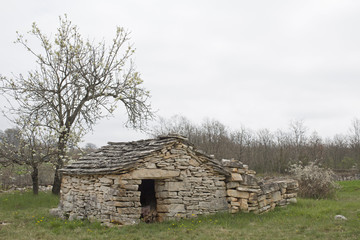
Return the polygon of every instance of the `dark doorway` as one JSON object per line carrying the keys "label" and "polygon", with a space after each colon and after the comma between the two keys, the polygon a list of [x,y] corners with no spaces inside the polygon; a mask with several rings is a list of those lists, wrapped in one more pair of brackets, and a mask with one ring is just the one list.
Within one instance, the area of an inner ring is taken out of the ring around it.
{"label": "dark doorway", "polygon": [[156,206],[155,185],[155,180],[151,179],[144,179],[146,180],[142,180],[142,182],[139,187],[139,191],[141,192],[140,198],[141,208],[142,206],[141,214],[141,218],[143,221],[148,223],[155,222],[157,218]]}

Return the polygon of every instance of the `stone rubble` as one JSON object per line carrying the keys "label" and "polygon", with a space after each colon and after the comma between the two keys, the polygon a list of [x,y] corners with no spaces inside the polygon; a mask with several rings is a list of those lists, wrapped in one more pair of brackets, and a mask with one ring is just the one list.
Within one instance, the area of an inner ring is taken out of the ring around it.
{"label": "stone rubble", "polygon": [[256,173],[252,170],[248,169],[247,165],[242,166],[236,161],[231,161],[227,160],[227,167],[231,172],[231,176],[227,180],[227,200],[229,204],[228,206],[231,213],[235,213],[240,211],[245,212],[263,213],[273,209],[277,206],[284,206],[291,203],[296,203],[296,200],[298,188],[298,181],[290,179],[276,180],[264,182],[259,181],[255,176]]}

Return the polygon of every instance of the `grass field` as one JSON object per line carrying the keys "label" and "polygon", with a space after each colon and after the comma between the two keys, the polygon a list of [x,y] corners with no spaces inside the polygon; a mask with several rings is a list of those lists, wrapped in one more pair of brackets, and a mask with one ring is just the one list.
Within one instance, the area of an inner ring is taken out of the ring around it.
{"label": "grass field", "polygon": [[[192,239],[273,239],[360,239],[360,181],[340,182],[341,188],[333,199],[329,200],[298,199],[298,203],[260,215],[241,213],[232,215],[224,213],[194,219],[151,224],[141,224],[133,226],[106,228],[97,223],[90,223],[86,221],[75,221],[71,222],[53,218],[49,214],[49,209],[57,206],[58,198],[48,193],[41,193],[37,196],[33,196],[31,192],[23,193],[0,194],[0,239],[84,239],[124,239],[128,240],[137,239]],[[334,216],[340,214],[346,216],[348,221],[334,220]]]}

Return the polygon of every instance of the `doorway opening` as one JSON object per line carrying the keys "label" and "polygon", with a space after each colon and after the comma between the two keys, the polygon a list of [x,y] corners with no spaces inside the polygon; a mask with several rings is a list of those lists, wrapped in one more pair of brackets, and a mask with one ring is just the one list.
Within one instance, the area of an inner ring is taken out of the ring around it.
{"label": "doorway opening", "polygon": [[139,191],[141,192],[140,198],[141,208],[141,215],[140,217],[144,222],[149,223],[156,222],[157,220],[156,202],[155,189],[155,180],[151,179],[143,179],[139,187]]}

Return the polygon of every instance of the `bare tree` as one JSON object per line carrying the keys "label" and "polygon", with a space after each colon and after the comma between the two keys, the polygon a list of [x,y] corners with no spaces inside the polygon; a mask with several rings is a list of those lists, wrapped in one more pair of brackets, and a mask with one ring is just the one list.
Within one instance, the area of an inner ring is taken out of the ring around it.
{"label": "bare tree", "polygon": [[92,152],[96,150],[97,148],[97,146],[95,144],[91,143],[87,143],[84,148],[85,151]]}
{"label": "bare tree", "polygon": [[241,161],[248,158],[246,152],[247,154],[247,151],[248,145],[251,140],[251,131],[246,129],[247,128],[243,127],[239,130],[236,130],[230,133],[231,142],[233,143],[233,147],[232,151],[235,157]]}
{"label": "bare tree", "polygon": [[179,115],[175,115],[168,119],[161,117],[158,118],[158,120],[157,125],[153,127],[152,131],[152,135],[154,136],[170,134],[179,134],[185,136],[190,139],[192,136],[196,131],[196,126],[192,123],[186,117]]}
{"label": "bare tree", "polygon": [[239,130],[232,130],[216,120],[205,120],[201,125],[197,125],[191,122],[183,116],[175,116],[169,119],[162,118],[153,131],[159,134],[178,133],[187,136],[199,148],[210,154],[214,154],[216,158],[236,158],[249,165],[250,168],[262,173],[286,173],[290,164],[298,163],[300,161],[304,164],[310,161],[315,161],[332,168],[342,168],[347,169],[359,166],[360,152],[360,120],[355,120],[351,127],[349,135],[335,135],[333,139],[324,140],[315,132],[309,135],[307,134],[307,130],[302,121],[292,121],[287,131],[278,130],[274,133],[267,129],[261,129],[257,131],[253,131],[243,127]]}
{"label": "bare tree", "polygon": [[324,156],[325,152],[324,151],[324,147],[323,142],[321,138],[315,130],[309,138],[308,143],[308,157],[309,161],[313,161],[316,163],[323,163],[324,161]]}
{"label": "bare tree", "polygon": [[292,143],[294,152],[292,160],[296,163],[297,162],[303,160],[303,149],[306,143],[306,133],[307,129],[304,125],[303,121],[291,121],[290,126],[291,141]]}
{"label": "bare tree", "polygon": [[277,168],[277,172],[282,173],[284,173],[289,166],[288,165],[289,161],[291,158],[291,138],[290,133],[279,130],[275,132],[275,140],[276,150]]}
{"label": "bare tree", "polygon": [[29,72],[27,76],[19,75],[13,78],[1,77],[2,83],[1,90],[11,99],[16,99],[18,107],[11,107],[7,114],[24,115],[30,119],[35,115],[40,125],[49,128],[56,134],[57,141],[57,160],[55,164],[56,170],[52,192],[57,195],[60,191],[61,175],[58,170],[62,168],[67,155],[68,144],[76,144],[84,134],[91,130],[98,120],[110,115],[120,104],[125,107],[128,119],[127,126],[142,129],[147,120],[153,117],[152,111],[148,102],[149,94],[142,86],[143,81],[135,68],[131,57],[135,51],[129,43],[129,33],[122,28],[117,28],[115,37],[108,47],[104,41],[96,44],[89,40],[84,40],[81,36],[77,27],[70,22],[66,16],[60,19],[60,25],[53,40],[43,34],[34,22],[30,35],[36,38],[40,42],[43,52],[38,54],[23,35],[18,34],[17,42],[25,47],[36,59],[39,68]]}
{"label": "bare tree", "polygon": [[327,165],[333,167],[331,168],[339,169],[341,166],[343,169],[343,160],[349,155],[350,151],[349,145],[348,142],[348,137],[344,135],[338,134],[333,137],[333,139],[327,141],[326,145],[325,143],[327,155],[326,157]]}
{"label": "bare tree", "polygon": [[349,130],[350,134],[349,135],[349,145],[352,151],[353,162],[353,166],[354,165],[360,166],[360,119],[357,119],[357,118],[353,120],[352,125]]}

